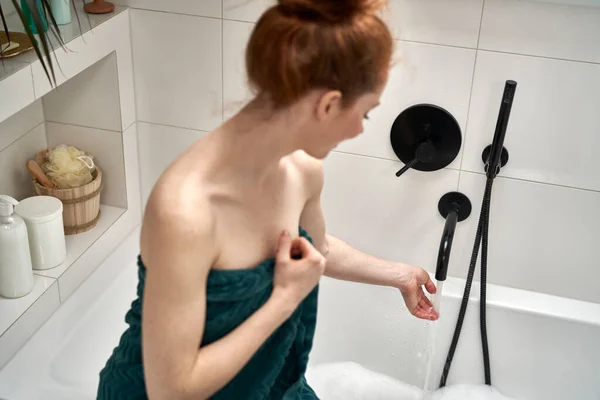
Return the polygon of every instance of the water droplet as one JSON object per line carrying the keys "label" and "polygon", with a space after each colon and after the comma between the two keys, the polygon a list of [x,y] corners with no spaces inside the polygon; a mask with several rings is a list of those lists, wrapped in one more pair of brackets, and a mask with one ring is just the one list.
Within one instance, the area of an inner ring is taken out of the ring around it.
{"label": "water droplet", "polygon": [[392,353],[392,357],[395,357],[395,353]]}
{"label": "water droplet", "polygon": [[390,337],[389,342],[392,342],[392,339]]}

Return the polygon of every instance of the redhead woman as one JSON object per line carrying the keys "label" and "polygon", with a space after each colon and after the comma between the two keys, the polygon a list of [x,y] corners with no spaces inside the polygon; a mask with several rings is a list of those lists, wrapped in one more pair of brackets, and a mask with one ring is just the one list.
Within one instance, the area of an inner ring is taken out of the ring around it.
{"label": "redhead woman", "polygon": [[255,99],[215,131],[195,143],[169,166],[156,184],[147,203],[142,227],[138,295],[126,317],[129,327],[101,373],[98,394],[100,400],[132,399],[175,400],[221,399],[318,399],[304,378],[315,331],[319,281],[323,275],[337,279],[399,288],[409,311],[418,318],[434,320],[438,318],[423,290],[434,293],[436,289],[425,269],[381,259],[362,253],[327,233],[320,198],[324,180],[321,160],[342,141],[354,138],[363,131],[363,121],[378,104],[386,83],[393,50],[393,38],[378,14],[382,0],[280,0],[258,20],[246,49],[247,76],[256,93]]}

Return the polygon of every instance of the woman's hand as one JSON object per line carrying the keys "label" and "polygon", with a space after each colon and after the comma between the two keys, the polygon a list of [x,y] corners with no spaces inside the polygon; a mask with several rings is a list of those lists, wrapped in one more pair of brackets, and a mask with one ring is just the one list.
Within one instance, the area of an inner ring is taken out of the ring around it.
{"label": "woman's hand", "polygon": [[279,241],[279,247],[277,252],[273,286],[273,296],[283,299],[287,305],[295,309],[308,295],[317,285],[325,270],[326,259],[322,255],[306,238],[300,237],[292,240],[289,233],[285,231],[281,234]]}
{"label": "woman's hand", "polygon": [[423,285],[430,294],[435,294],[437,290],[428,273],[422,268],[400,263],[398,267],[400,270],[397,282],[397,287],[401,292],[408,310],[415,316],[422,319],[431,320],[437,320],[439,317],[438,313],[435,311],[432,304],[424,292]]}

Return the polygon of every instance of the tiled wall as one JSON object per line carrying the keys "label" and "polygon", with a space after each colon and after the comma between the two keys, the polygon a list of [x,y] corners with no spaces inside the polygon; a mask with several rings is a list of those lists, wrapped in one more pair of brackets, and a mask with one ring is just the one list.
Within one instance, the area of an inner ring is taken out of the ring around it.
{"label": "tiled wall", "polygon": [[[119,92],[117,72],[116,54],[112,53],[61,86],[7,119],[0,124],[0,193],[10,195],[20,200],[34,194],[30,175],[25,167],[26,162],[33,157],[37,151],[62,144],[72,145],[92,154],[96,163],[101,167],[104,173],[103,182],[102,204],[128,209],[127,198],[121,108],[119,102]],[[128,121],[128,127],[135,125],[133,121]]]}
{"label": "tiled wall", "polygon": [[[380,108],[374,112],[363,136],[343,145],[325,161],[327,178],[324,202],[329,231],[362,249],[384,257],[433,268],[443,224],[436,205],[441,195],[457,189],[470,196],[476,213],[458,226],[449,274],[464,277],[469,258],[485,180],[482,170],[481,151],[491,142],[505,80],[514,79],[519,83],[506,140],[511,159],[496,182],[493,198],[490,237],[489,282],[600,303],[600,292],[595,284],[600,280],[600,265],[594,248],[600,241],[600,169],[595,155],[600,144],[600,8],[594,0],[554,0],[538,1],[484,0],[392,0],[386,16],[398,39],[397,46],[402,62],[394,68]],[[168,163],[190,143],[232,115],[250,96],[245,84],[242,53],[254,22],[271,0],[211,0],[201,1],[121,0],[132,7],[132,28],[143,195],[147,196],[153,184]],[[430,173],[411,171],[399,179],[393,175],[401,166],[389,147],[389,129],[395,117],[407,106],[422,102],[434,103],[448,109],[459,122],[463,132],[463,147],[458,158],[446,170]]]}
{"label": "tiled wall", "polygon": [[26,161],[31,158],[33,154],[46,146],[47,142],[42,101],[39,100],[17,113],[0,124],[0,171],[2,179],[0,179],[0,194],[7,194],[19,199],[30,196],[33,192],[30,175],[25,167]]}

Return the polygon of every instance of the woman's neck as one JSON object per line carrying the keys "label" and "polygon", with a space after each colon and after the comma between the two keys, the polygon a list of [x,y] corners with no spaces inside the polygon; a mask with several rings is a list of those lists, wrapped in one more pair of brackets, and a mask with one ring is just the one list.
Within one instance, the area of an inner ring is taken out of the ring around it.
{"label": "woman's neck", "polygon": [[216,167],[220,173],[233,174],[245,182],[259,185],[267,180],[277,172],[282,158],[302,148],[300,143],[301,133],[309,123],[301,119],[307,115],[301,103],[286,109],[274,111],[265,106],[259,100],[255,100],[213,133],[213,138],[219,157]]}

